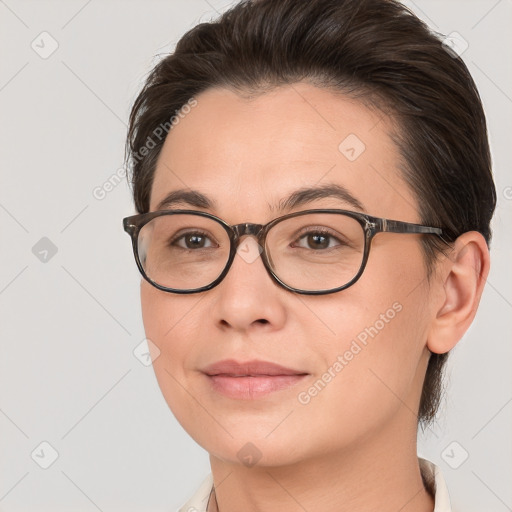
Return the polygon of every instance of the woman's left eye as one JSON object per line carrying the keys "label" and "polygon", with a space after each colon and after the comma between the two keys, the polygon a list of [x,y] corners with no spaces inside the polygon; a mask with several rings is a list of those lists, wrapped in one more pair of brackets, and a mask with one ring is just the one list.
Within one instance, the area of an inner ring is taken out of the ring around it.
{"label": "woman's left eye", "polygon": [[342,245],[341,241],[329,233],[320,231],[312,231],[301,236],[298,240],[305,243],[307,245],[297,245],[300,247],[307,249],[326,249],[331,248],[337,245]]}

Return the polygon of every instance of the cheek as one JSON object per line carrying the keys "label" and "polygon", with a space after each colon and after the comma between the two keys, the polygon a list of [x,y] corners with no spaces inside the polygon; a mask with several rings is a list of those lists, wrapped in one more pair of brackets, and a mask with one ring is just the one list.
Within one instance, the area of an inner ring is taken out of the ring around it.
{"label": "cheek", "polygon": [[408,235],[390,235],[375,239],[376,243],[358,293],[361,298],[366,297],[368,313],[366,317],[367,325],[363,326],[365,334],[375,334],[371,339],[372,348],[369,352],[372,356],[372,365],[387,372],[389,380],[410,379],[415,373],[425,345],[428,320],[428,285],[422,252],[417,239]]}
{"label": "cheek", "polygon": [[[353,315],[340,315],[338,322],[339,334],[329,347],[323,346],[325,364],[300,392],[298,398],[299,406],[297,418],[302,418],[301,430],[305,438],[313,439],[327,450],[331,446],[349,446],[360,437],[379,430],[401,410],[408,416],[417,408],[415,404],[421,383],[416,380],[421,352],[419,345],[414,347],[415,339],[418,335],[411,309],[401,303],[385,301],[387,308],[367,310],[364,318]],[[322,436],[318,437],[318,431],[322,431]]]}
{"label": "cheek", "polygon": [[[191,367],[190,358],[194,357],[194,346],[193,341],[197,336],[197,311],[196,306],[200,299],[196,296],[180,296],[161,292],[144,281],[141,285],[141,303],[143,320],[146,336],[155,346],[154,350],[158,355],[153,360],[153,368],[159,387],[166,402],[175,417],[185,430],[189,431],[196,418],[201,416],[202,412],[196,400],[201,398],[189,384],[187,370]],[[206,418],[196,429],[200,430],[208,424]]]}
{"label": "cheek", "polygon": [[143,322],[146,338],[150,341],[149,345],[153,347],[152,357],[153,361],[153,366],[157,379],[167,400],[172,394],[168,386],[175,387],[171,384],[179,385],[176,381],[182,382],[183,377],[183,370],[186,365],[186,358],[190,352],[186,337],[177,335],[181,332],[191,332],[191,326],[186,324],[192,315],[187,315],[194,306],[189,304],[190,298],[185,299],[159,290],[144,281],[141,285],[141,305]]}
{"label": "cheek", "polygon": [[[330,410],[334,426],[340,423],[358,425],[377,425],[405,405],[414,411],[424,374],[423,359],[428,323],[426,303],[429,297],[421,255],[418,249],[407,243],[391,256],[379,261],[379,251],[375,251],[375,257],[358,283],[340,295],[335,307],[318,307],[319,311],[330,312],[324,318],[334,333],[330,341],[327,337],[318,349],[323,352],[326,366],[309,388],[304,389],[303,402],[311,403],[311,410]],[[411,265],[411,261],[417,261],[418,265]]]}
{"label": "cheek", "polygon": [[166,332],[170,327],[169,321],[167,320],[166,309],[167,298],[161,292],[144,281],[142,281],[140,289],[142,317],[146,336],[151,342],[157,346],[160,351],[165,350],[164,341]]}
{"label": "cheek", "polygon": [[142,316],[145,332],[147,337],[160,349],[162,353],[168,353],[171,349],[176,352],[179,352],[181,346],[185,340],[179,336],[179,332],[190,332],[191,326],[191,320],[194,314],[193,310],[195,305],[200,300],[192,295],[188,296],[181,296],[163,292],[155,288],[143,280],[140,291]]}

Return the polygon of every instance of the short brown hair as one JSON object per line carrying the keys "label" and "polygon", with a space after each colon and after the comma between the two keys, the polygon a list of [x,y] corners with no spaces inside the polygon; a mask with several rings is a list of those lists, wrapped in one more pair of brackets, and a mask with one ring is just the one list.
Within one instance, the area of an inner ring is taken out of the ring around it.
{"label": "short brown hair", "polygon": [[[180,39],[174,52],[159,62],[151,72],[131,111],[126,153],[136,210],[140,213],[149,212],[150,194],[157,160],[166,136],[155,137],[156,127],[169,126],[169,120],[193,97],[209,88],[218,86],[232,89],[242,94],[260,94],[274,87],[308,80],[317,86],[334,89],[372,105],[391,115],[398,125],[398,133],[392,134],[404,162],[400,172],[417,198],[422,223],[443,228],[445,242],[451,243],[462,233],[473,230],[480,232],[489,244],[491,236],[490,223],[496,202],[485,116],[477,89],[464,62],[443,44],[442,36],[434,33],[406,7],[394,0],[242,0],[213,22],[198,24]],[[442,369],[448,354],[431,354],[425,378],[418,416],[426,424],[434,418],[440,401],[442,385]],[[444,245],[438,237],[425,237],[422,241],[428,278]]]}

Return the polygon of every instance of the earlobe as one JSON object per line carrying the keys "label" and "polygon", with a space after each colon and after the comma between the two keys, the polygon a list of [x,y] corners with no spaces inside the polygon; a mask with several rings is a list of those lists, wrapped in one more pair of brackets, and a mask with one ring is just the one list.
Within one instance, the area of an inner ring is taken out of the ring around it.
{"label": "earlobe", "polygon": [[452,349],[462,337],[472,322],[476,313],[489,271],[490,261],[488,246],[483,236],[475,231],[463,233],[455,242],[453,248],[448,255],[440,264],[437,283],[432,285],[438,288],[438,303],[434,305],[431,324],[427,340],[427,346],[430,351],[436,353],[445,353]]}

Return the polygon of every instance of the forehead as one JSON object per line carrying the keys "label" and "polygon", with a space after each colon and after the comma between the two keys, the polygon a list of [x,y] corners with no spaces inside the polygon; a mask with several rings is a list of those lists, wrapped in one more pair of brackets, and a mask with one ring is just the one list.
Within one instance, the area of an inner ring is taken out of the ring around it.
{"label": "forehead", "polygon": [[400,155],[390,136],[393,121],[380,112],[345,96],[304,83],[280,87],[249,99],[225,88],[210,89],[196,96],[197,105],[190,109],[171,130],[166,139],[157,163],[151,195],[151,210],[172,190],[189,188],[213,197],[220,210],[214,213],[228,215],[236,211],[256,214],[260,220],[271,213],[272,206],[298,188],[335,183],[349,190],[365,207],[369,214],[417,221],[415,199],[399,173]]}

